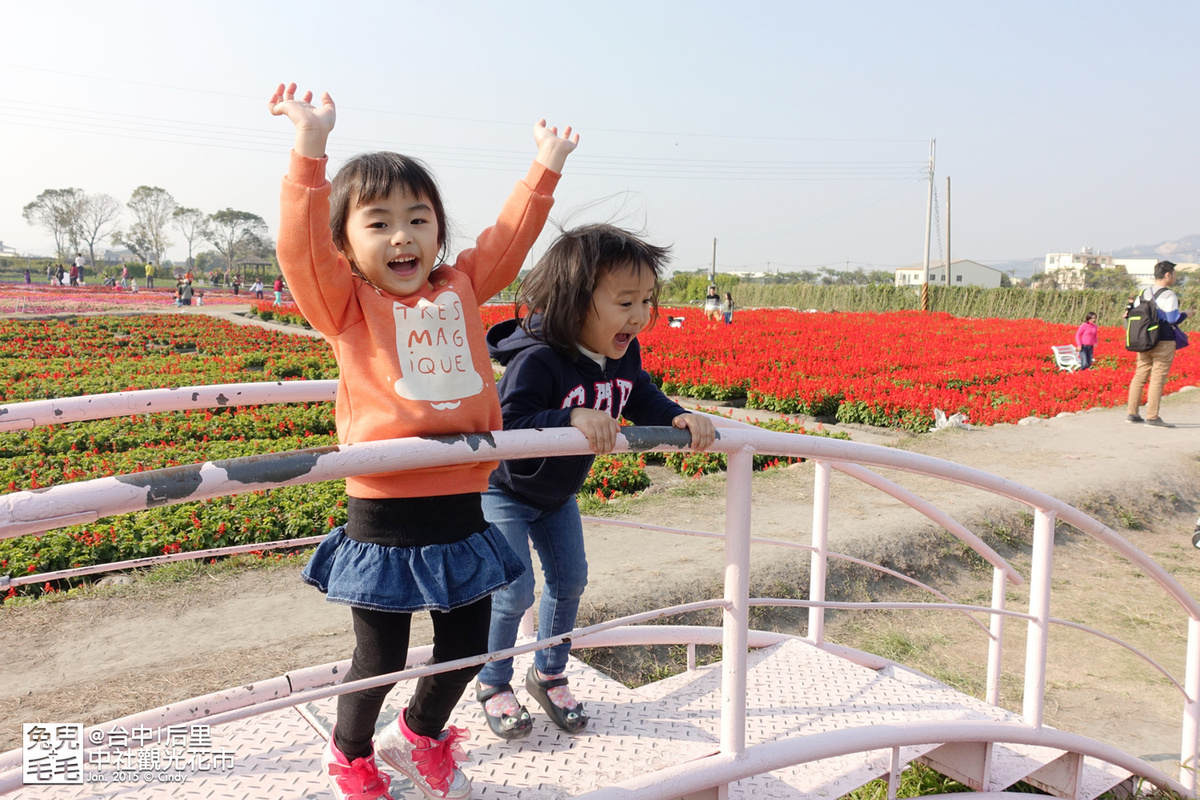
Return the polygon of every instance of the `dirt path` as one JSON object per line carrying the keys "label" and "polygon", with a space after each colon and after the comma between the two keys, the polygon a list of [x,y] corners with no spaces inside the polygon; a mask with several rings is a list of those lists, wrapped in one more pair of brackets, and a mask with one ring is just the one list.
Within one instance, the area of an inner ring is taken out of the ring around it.
{"label": "dirt path", "polygon": [[[142,582],[98,590],[79,598],[0,610],[0,715],[11,722],[0,730],[0,751],[17,746],[21,722],[64,720],[94,722],[315,664],[346,659],[354,646],[347,612],[299,581],[296,566],[202,575],[180,584]],[[1168,431],[1125,423],[1123,410],[1097,410],[1024,425],[945,431],[914,438],[862,429],[850,431],[856,441],[897,446],[987,470],[1074,503],[1104,520],[1170,569],[1189,591],[1200,595],[1200,555],[1189,542],[1200,499],[1200,392],[1186,391],[1166,399],[1162,415],[1179,426]],[[1142,756],[1176,759],[1181,702],[1161,676],[1120,652],[1068,632],[1052,639],[1047,723],[1112,742]],[[589,621],[707,595],[721,581],[723,550],[721,542],[591,526],[587,530],[591,579],[581,615]],[[1059,536],[1053,615],[1094,625],[1157,653],[1176,675],[1182,675],[1183,616],[1143,577],[1096,544],[1065,532]],[[986,605],[989,576],[960,566],[944,536],[911,509],[834,474],[830,548],[921,575],[957,599]],[[957,616],[906,613],[904,617],[834,615],[828,629],[829,639],[886,653],[969,690],[980,690],[985,643]],[[615,516],[719,532],[724,526],[724,476],[684,480],[662,471],[644,497],[612,505]],[[1026,567],[1028,531],[1013,506],[962,487],[919,477],[889,475],[983,533],[1020,567]],[[753,535],[807,543],[811,528],[812,464],[803,464],[754,476]],[[755,547],[752,593],[803,592],[807,554]],[[1019,710],[1025,627],[1011,624],[1008,632],[1004,705]],[[857,599],[893,589],[849,572],[834,577],[842,596]],[[412,643],[428,642],[426,620],[417,618]],[[1021,609],[1027,586],[1010,592],[1010,608]],[[782,614],[771,621],[782,626],[798,624]]]}

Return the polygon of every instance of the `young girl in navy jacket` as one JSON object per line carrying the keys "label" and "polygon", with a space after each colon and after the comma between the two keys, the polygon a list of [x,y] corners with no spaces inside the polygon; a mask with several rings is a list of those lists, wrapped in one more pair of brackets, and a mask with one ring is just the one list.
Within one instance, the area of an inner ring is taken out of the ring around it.
{"label": "young girl in navy jacket", "polygon": [[[554,243],[522,285],[516,305],[529,310],[528,318],[509,320],[488,330],[489,354],[507,368],[499,386],[504,430],[574,426],[585,434],[594,454],[609,452],[615,447],[622,416],[639,425],[669,425],[690,431],[693,449],[704,450],[715,440],[715,428],[707,417],[691,414],[662,394],[641,366],[637,334],[656,317],[661,272],[669,252],[612,225],[593,225],[567,231]],[[587,575],[582,524],[575,497],[585,481],[595,455],[588,455],[503,461],[491,475],[483,503],[485,517],[500,530],[527,567],[523,576],[493,596],[489,651],[513,647],[523,613],[534,603],[534,585],[530,541],[538,553],[545,577],[538,617],[539,638],[572,631]],[[559,728],[574,734],[589,723],[581,703],[572,696],[564,674],[570,642],[539,651],[525,679],[526,688]],[[533,720],[512,692],[512,658],[487,664],[479,676],[477,694],[490,728],[503,739],[516,739],[529,735]]]}

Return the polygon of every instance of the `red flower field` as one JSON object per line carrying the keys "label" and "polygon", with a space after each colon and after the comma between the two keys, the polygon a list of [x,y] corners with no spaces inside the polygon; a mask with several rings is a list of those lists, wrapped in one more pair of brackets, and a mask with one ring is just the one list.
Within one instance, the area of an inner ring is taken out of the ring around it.
{"label": "red flower field", "polygon": [[[786,309],[738,310],[732,325],[709,322],[695,309],[662,309],[662,315],[683,316],[683,328],[668,328],[664,319],[640,336],[644,365],[668,393],[711,399],[745,398],[746,405],[786,413],[836,417],[838,421],[926,430],[932,425],[934,408],[965,415],[972,424],[1012,423],[1028,416],[1050,417],[1062,412],[1124,405],[1136,357],[1124,350],[1122,329],[1102,327],[1092,370],[1067,374],[1056,367],[1049,347],[1074,342],[1075,326],[1047,323],[1039,320],[963,319],[940,313],[904,312],[876,313],[804,313]],[[1200,368],[1191,348],[1178,352],[1167,387],[1168,392],[1199,382]],[[510,315],[511,308],[486,310],[493,322]]]}

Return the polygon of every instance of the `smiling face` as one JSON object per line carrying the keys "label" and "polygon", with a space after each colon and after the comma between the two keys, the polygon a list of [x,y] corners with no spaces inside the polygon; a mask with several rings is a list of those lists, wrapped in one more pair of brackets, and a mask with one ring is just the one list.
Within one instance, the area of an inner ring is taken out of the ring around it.
{"label": "smiling face", "polygon": [[656,276],[651,268],[636,269],[633,265],[622,265],[606,271],[598,280],[592,296],[591,303],[578,336],[578,343],[589,350],[614,359],[624,356],[631,342],[650,321],[653,311],[653,299],[656,286]]}
{"label": "smiling face", "polygon": [[436,264],[440,249],[438,221],[431,202],[423,195],[415,195],[398,186],[385,198],[378,198],[352,207],[347,215],[345,227],[345,254],[371,284],[383,291],[396,296],[411,295],[426,287],[429,276]]}

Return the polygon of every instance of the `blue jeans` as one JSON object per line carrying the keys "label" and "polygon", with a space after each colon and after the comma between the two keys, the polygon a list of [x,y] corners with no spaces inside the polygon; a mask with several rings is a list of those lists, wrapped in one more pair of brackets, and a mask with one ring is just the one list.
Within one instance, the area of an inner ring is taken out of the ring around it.
{"label": "blue jeans", "polygon": [[[485,518],[500,531],[526,567],[525,573],[507,587],[493,594],[488,650],[493,652],[514,646],[522,617],[534,601],[534,580],[530,542],[537,551],[544,572],[544,582],[538,614],[538,639],[570,632],[575,626],[580,599],[587,582],[587,566],[581,517],[573,499],[553,511],[542,511],[527,505],[492,487],[482,497],[482,506]],[[544,675],[558,675],[564,672],[571,646],[569,642],[535,652],[535,665]],[[492,686],[510,683],[513,676],[513,662],[510,658],[486,664],[478,677],[481,683]]]}
{"label": "blue jeans", "polygon": [[1094,345],[1083,345],[1079,347],[1080,353],[1079,352],[1080,370],[1088,369],[1093,364],[1093,359]]}

